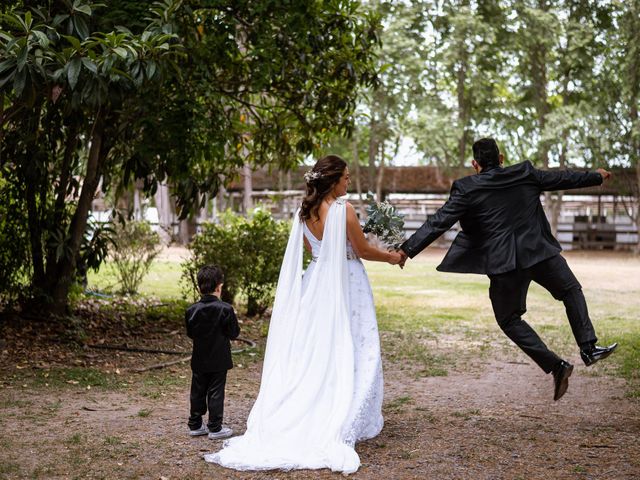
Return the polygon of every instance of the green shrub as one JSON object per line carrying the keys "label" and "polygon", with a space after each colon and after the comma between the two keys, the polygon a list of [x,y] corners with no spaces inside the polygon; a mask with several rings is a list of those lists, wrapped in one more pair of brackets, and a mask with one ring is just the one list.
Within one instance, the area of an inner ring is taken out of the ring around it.
{"label": "green shrub", "polygon": [[125,294],[136,294],[144,276],[148,273],[151,263],[159,253],[161,248],[159,235],[151,230],[149,222],[131,221],[124,224],[116,224],[114,228],[115,236],[115,246],[110,255],[111,259],[115,266],[116,272],[121,288],[121,292]]}
{"label": "green shrub", "polygon": [[225,279],[221,299],[231,303],[239,292],[247,297],[247,315],[254,315],[263,313],[272,301],[289,235],[290,223],[285,221],[277,221],[265,210],[255,208],[247,218],[227,212],[220,216],[220,224],[205,224],[189,246],[191,256],[183,265],[183,279],[186,285],[187,292],[195,296],[197,291],[196,275],[199,268],[206,264],[217,264],[224,271]]}

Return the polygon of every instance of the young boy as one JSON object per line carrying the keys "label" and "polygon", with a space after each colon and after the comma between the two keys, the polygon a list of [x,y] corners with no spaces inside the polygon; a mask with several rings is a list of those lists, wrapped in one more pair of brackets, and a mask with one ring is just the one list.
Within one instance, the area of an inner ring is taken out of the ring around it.
{"label": "young boy", "polygon": [[[224,279],[222,269],[212,265],[206,265],[200,269],[197,275],[198,285],[202,298],[187,309],[185,316],[187,335],[193,339],[193,348],[191,361],[192,377],[190,399],[191,410],[188,424],[191,436],[207,435],[212,439],[220,439],[230,437],[233,433],[231,428],[222,425],[226,377],[227,371],[233,367],[231,355],[230,339],[235,339],[239,334],[240,330],[236,316],[232,306],[219,300]],[[202,417],[208,410],[209,414],[207,427],[203,422]]]}

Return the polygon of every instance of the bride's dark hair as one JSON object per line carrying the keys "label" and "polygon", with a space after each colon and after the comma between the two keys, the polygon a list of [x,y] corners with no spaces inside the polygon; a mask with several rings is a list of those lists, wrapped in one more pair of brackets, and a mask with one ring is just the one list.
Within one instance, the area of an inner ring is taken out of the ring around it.
{"label": "bride's dark hair", "polygon": [[347,164],[342,158],[336,155],[327,155],[318,161],[309,172],[305,175],[306,185],[306,195],[303,199],[300,214],[301,221],[304,221],[313,217],[318,217],[318,210],[323,200],[326,196],[338,182],[343,174]]}

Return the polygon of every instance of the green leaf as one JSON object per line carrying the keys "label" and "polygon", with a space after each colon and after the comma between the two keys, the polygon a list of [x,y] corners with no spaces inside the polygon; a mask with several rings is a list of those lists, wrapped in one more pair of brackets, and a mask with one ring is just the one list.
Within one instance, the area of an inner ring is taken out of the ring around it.
{"label": "green leaf", "polygon": [[0,62],[0,74],[11,68],[15,66],[16,61],[12,58]]}
{"label": "green leaf", "polygon": [[84,40],[85,39],[89,36],[90,32],[89,33],[89,28],[84,18],[80,17],[74,17],[73,20],[74,27],[79,36]]}
{"label": "green leaf", "polygon": [[79,50],[81,49],[81,44],[80,40],[75,37],[71,35],[63,35],[64,38],[71,44],[74,49]]}
{"label": "green leaf", "polygon": [[14,78],[13,86],[16,96],[20,96],[24,89],[26,83],[27,73],[27,69],[22,69],[24,70],[19,70],[16,74]]}
{"label": "green leaf", "polygon": [[1,88],[11,80],[14,76],[15,72],[11,72],[6,76],[4,78],[0,79],[0,88]]}
{"label": "green leaf", "polygon": [[69,18],[69,15],[67,14],[59,14],[55,16],[53,20],[53,26],[55,27],[61,24],[61,23]]}
{"label": "green leaf", "polygon": [[49,43],[49,40],[45,33],[41,31],[37,30],[33,30],[32,33],[37,39],[38,43],[44,48],[48,47]]}
{"label": "green leaf", "polygon": [[157,66],[155,61],[152,60],[147,63],[146,70],[147,77],[148,79],[152,79],[156,71]]}
{"label": "green leaf", "polygon": [[72,90],[74,90],[78,80],[82,64],[81,58],[77,57],[70,61],[68,68],[67,73],[69,84]]}
{"label": "green leaf", "polygon": [[83,57],[82,60],[82,64],[90,71],[95,74],[98,71],[97,66],[94,62],[92,62],[89,58]]}
{"label": "green leaf", "polygon": [[113,74],[121,75],[122,76],[129,80],[133,80],[132,76],[126,72],[122,70],[117,68],[113,68],[112,71]]}
{"label": "green leaf", "polygon": [[127,56],[127,51],[125,48],[121,47],[117,47],[113,49],[114,52],[122,58],[126,58]]}
{"label": "green leaf", "polygon": [[27,11],[25,14],[25,24],[27,28],[27,30],[29,30],[31,29],[32,21],[32,15],[30,11]]}
{"label": "green leaf", "polygon": [[29,50],[27,45],[25,44],[22,48],[22,49],[18,55],[17,62],[17,66],[19,71],[22,71],[24,67],[26,64],[28,57],[28,52]]}
{"label": "green leaf", "polygon": [[91,16],[92,12],[92,10],[90,6],[88,5],[80,5],[78,6],[74,6],[74,9],[75,11],[83,13],[89,16]]}

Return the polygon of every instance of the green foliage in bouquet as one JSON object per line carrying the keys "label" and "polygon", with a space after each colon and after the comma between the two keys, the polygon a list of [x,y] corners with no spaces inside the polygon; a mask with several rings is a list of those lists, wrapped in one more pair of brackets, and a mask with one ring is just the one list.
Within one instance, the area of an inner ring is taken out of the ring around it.
{"label": "green foliage in bouquet", "polygon": [[397,249],[404,240],[404,215],[397,212],[394,206],[385,201],[380,203],[374,201],[373,197],[369,195],[369,204],[366,210],[368,217],[363,229],[364,233],[373,233],[382,242],[390,248]]}

